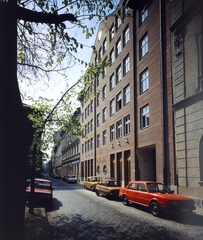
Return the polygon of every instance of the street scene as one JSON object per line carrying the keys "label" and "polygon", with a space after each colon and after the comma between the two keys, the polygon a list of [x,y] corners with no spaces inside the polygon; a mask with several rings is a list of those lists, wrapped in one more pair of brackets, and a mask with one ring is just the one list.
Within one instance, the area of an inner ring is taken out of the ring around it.
{"label": "street scene", "polygon": [[93,191],[84,189],[82,183],[70,184],[59,179],[51,179],[54,187],[53,202],[51,207],[46,208],[46,213],[50,231],[50,239],[54,240],[89,239],[165,239],[182,240],[191,239],[203,239],[203,212],[194,211],[191,215],[184,214],[176,217],[167,215],[162,217],[154,217],[147,209],[133,205],[131,206],[124,206],[122,202],[118,199],[108,199],[104,197],[98,196]]}

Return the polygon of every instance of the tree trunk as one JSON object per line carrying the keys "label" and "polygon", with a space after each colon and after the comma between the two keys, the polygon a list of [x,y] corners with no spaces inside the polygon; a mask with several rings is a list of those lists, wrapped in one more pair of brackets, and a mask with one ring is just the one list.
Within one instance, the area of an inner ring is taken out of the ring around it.
{"label": "tree trunk", "polygon": [[0,109],[1,113],[0,120],[0,154],[1,152],[0,161],[0,239],[2,240],[23,239],[24,214],[25,208],[25,189],[27,153],[26,138],[25,126],[26,124],[17,80],[17,56],[16,58],[17,50],[17,24],[16,19],[7,7],[8,2],[0,2],[0,79]]}

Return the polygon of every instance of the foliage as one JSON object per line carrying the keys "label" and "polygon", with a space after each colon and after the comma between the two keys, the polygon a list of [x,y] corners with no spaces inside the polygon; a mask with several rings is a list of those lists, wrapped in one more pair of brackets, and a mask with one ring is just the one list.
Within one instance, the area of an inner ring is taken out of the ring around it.
{"label": "foliage", "polygon": [[85,35],[86,40],[87,39],[94,35],[98,23],[106,18],[109,14],[116,6],[118,1],[104,0],[92,0],[94,1],[86,0],[64,0],[60,1],[54,0],[40,0],[36,1],[30,0],[18,1],[17,4],[24,8],[30,9],[34,11],[58,15],[66,13],[72,13],[77,18],[77,22],[63,22],[55,24],[46,24],[24,21],[19,19],[17,24],[18,28],[18,52],[17,56],[18,70],[18,80],[22,82],[28,81],[28,84],[32,84],[33,82],[40,81],[48,82],[52,73],[56,72],[64,76],[67,69],[72,67],[77,62],[84,64],[88,64],[78,56],[78,50],[88,46],[91,51],[91,46],[84,45],[84,43],[77,39],[76,31],[80,31],[81,35]]}

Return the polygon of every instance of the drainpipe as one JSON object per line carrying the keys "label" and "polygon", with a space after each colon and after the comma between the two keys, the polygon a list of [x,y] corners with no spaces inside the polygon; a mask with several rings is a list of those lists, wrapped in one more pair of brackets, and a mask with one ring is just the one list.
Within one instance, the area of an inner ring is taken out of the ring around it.
{"label": "drainpipe", "polygon": [[165,87],[164,82],[166,75],[166,71],[165,64],[166,66],[165,57],[165,50],[166,46],[164,36],[165,38],[165,31],[164,31],[166,15],[165,14],[165,0],[159,0],[159,9],[160,33],[160,71],[161,91],[161,106],[162,126],[162,154],[163,174],[163,180],[166,185],[168,184],[167,171],[167,161],[166,163],[167,156],[165,156],[166,152],[165,132],[165,110],[164,112],[165,104],[165,90],[164,92]]}

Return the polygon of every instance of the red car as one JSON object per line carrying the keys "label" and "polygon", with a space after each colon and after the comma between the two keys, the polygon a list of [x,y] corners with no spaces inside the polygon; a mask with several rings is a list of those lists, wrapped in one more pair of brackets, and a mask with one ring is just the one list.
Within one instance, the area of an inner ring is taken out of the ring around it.
{"label": "red car", "polygon": [[[35,178],[34,183],[34,201],[42,202],[51,204],[50,203],[52,202],[53,195],[53,191],[52,182],[50,180],[46,179]],[[29,184],[26,189],[26,202],[28,201],[29,203],[31,196],[31,181],[29,181]]]}
{"label": "red car", "polygon": [[150,181],[132,181],[124,188],[119,191],[119,196],[122,200],[124,205],[128,205],[131,203],[133,203],[145,206],[149,208],[151,213],[155,216],[159,216],[162,212],[165,213],[172,213],[174,214],[182,212],[191,212],[197,208],[194,205],[194,200],[188,197],[172,193],[175,191],[172,191],[166,186],[162,183]]}

